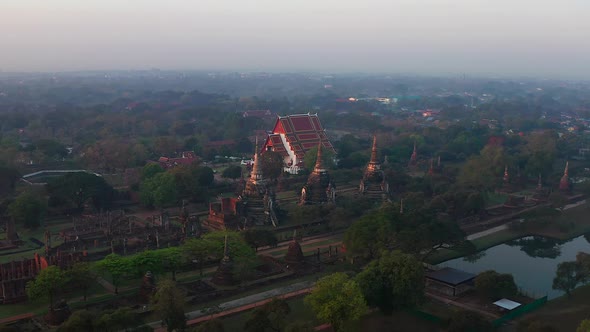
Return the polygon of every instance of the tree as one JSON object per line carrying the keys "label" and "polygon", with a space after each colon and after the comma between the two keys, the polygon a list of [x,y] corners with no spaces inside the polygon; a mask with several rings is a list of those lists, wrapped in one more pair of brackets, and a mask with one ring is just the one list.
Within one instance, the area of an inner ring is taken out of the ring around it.
{"label": "tree", "polygon": [[278,241],[277,237],[273,231],[264,229],[247,229],[249,230],[240,233],[243,237],[246,242],[247,243],[257,251],[258,247],[267,246],[276,246]]}
{"label": "tree", "polygon": [[66,271],[66,276],[73,286],[82,290],[83,292],[83,298],[86,302],[88,290],[96,279],[96,276],[89,263],[85,262],[77,262],[70,269]]}
{"label": "tree", "polygon": [[87,310],[77,310],[58,328],[57,332],[70,332],[87,331],[89,332],[96,331],[94,324],[94,320],[96,319],[95,315]]}
{"label": "tree", "polygon": [[39,227],[46,211],[46,202],[36,195],[35,195],[29,191],[25,191],[18,196],[8,207],[8,215],[13,218],[15,222],[29,229]]}
{"label": "tree", "polygon": [[517,294],[518,290],[513,277],[511,274],[500,274],[493,270],[489,270],[480,273],[475,279],[475,290],[481,295],[492,300],[512,296]]}
{"label": "tree", "polygon": [[58,291],[66,284],[67,280],[65,273],[57,266],[50,266],[40,271],[36,278],[28,282],[26,286],[26,290],[27,296],[31,299],[48,300],[50,312],[54,311],[53,310],[54,297]]}
{"label": "tree", "polygon": [[254,310],[250,319],[246,321],[244,328],[245,331],[254,332],[264,331],[268,329],[272,331],[280,332],[284,330],[286,323],[286,318],[291,311],[291,309],[286,300],[274,298],[269,302],[262,306]]}
{"label": "tree", "polygon": [[571,295],[571,291],[577,287],[577,285],[586,281],[588,277],[583,272],[583,270],[579,263],[575,262],[563,262],[558,265],[555,278],[553,280],[552,288],[557,290],[561,290],[565,292],[569,298]]}
{"label": "tree", "polygon": [[223,332],[225,331],[223,322],[219,319],[210,319],[203,323],[202,323],[192,330],[194,332]]}
{"label": "tree", "polygon": [[93,205],[97,209],[106,208],[110,206],[114,196],[114,189],[105,181],[103,177],[84,172],[76,172],[65,175],[55,179],[47,184],[47,189],[51,197],[67,201],[77,208],[82,209],[87,200],[91,200]]}
{"label": "tree", "polygon": [[130,328],[134,326],[137,321],[137,316],[130,307],[123,307],[115,310],[115,311],[108,313],[104,313],[95,323],[97,330],[107,332],[114,332],[123,330],[126,331]]}
{"label": "tree", "polygon": [[492,324],[479,314],[475,312],[471,311],[456,311],[451,317],[449,321],[449,326],[447,330],[449,332],[469,332],[473,331],[482,332],[491,332],[495,330]]}
{"label": "tree", "polygon": [[233,165],[234,166],[230,166],[227,168],[222,172],[222,176],[223,178],[227,178],[236,179],[241,177],[242,175],[242,168],[241,166]]}
{"label": "tree", "polygon": [[164,270],[162,258],[162,253],[160,253],[160,250],[146,250],[132,256],[126,257],[132,269],[135,276],[140,277],[144,275],[148,271],[149,271],[155,274],[161,274]]}
{"label": "tree", "polygon": [[184,265],[185,267],[186,260],[182,253],[181,247],[171,247],[169,248],[161,249],[156,252],[158,257],[161,262],[163,269],[168,272],[171,272],[173,281],[176,281],[176,274]]}
{"label": "tree", "polygon": [[133,269],[131,262],[128,258],[122,257],[116,254],[109,254],[102,260],[97,263],[98,267],[103,273],[108,273],[111,277],[112,283],[115,288],[115,294],[118,294],[118,288],[121,282],[123,277],[132,273]]}
{"label": "tree", "polygon": [[[307,170],[312,171],[314,167],[317,160],[318,146],[313,147],[306,152],[304,156],[304,165]],[[331,149],[322,148],[322,163],[325,168],[333,168],[334,164],[334,154]]]}
{"label": "tree", "polygon": [[46,139],[40,139],[35,144],[36,149],[40,151],[47,157],[53,159],[64,158],[68,155],[68,151],[64,145],[54,140]]}
{"label": "tree", "polygon": [[170,173],[166,172],[164,173],[159,173],[141,183],[140,188],[140,200],[145,206],[154,207],[162,207],[176,202],[178,198],[178,193],[174,175]]}
{"label": "tree", "polygon": [[201,238],[194,239],[190,239],[185,242],[181,248],[183,255],[190,261],[197,261],[199,265],[200,275],[203,276],[203,267],[205,262],[214,251],[216,251],[217,244],[213,241],[207,239]]}
{"label": "tree", "polygon": [[143,167],[141,171],[141,181],[146,180],[151,178],[157,174],[159,173],[163,173],[165,171],[161,166],[160,164],[154,163],[149,163]]}
{"label": "tree", "polygon": [[320,320],[331,324],[335,331],[339,331],[347,323],[359,320],[367,311],[367,306],[360,288],[356,282],[343,273],[336,273],[319,279],[311,293],[305,299],[305,303],[310,306]]}
{"label": "tree", "polygon": [[384,249],[388,247],[392,240],[393,232],[391,228],[391,224],[383,214],[373,213],[355,221],[345,233],[344,242],[347,252],[354,255],[361,255],[371,259],[375,257]]}
{"label": "tree", "polygon": [[384,313],[389,315],[395,310],[406,308],[411,308],[422,302],[424,295],[424,270],[421,263],[411,255],[401,253],[400,251],[383,253],[380,258],[376,261],[371,262],[366,269],[359,273],[356,279],[368,304],[376,306]]}
{"label": "tree", "polygon": [[282,156],[278,152],[272,151],[265,151],[259,155],[259,162],[262,172],[264,176],[270,178],[271,180],[275,180],[282,174],[284,165],[284,161]]}
{"label": "tree", "polygon": [[154,310],[167,328],[167,331],[185,331],[187,318],[185,314],[185,293],[179,288],[173,280],[163,280],[158,283],[157,290],[153,298],[153,306]]}
{"label": "tree", "polygon": [[21,176],[17,170],[13,168],[3,167],[5,166],[0,166],[0,197],[10,194],[14,191],[15,185],[18,180]]}
{"label": "tree", "polygon": [[577,332],[590,332],[590,319],[586,319],[581,322],[576,331]]}
{"label": "tree", "polygon": [[461,172],[457,179],[460,184],[469,188],[486,191],[492,190],[497,184],[504,168],[508,161],[501,146],[488,145],[481,150],[480,155],[472,157],[463,165]]}

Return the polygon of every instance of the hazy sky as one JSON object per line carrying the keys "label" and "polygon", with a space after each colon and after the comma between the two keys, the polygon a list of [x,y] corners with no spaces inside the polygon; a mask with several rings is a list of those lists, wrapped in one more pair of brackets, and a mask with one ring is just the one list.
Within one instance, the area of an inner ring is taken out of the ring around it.
{"label": "hazy sky", "polygon": [[43,71],[117,69],[208,69],[288,71],[295,70],[339,71],[438,74],[482,74],[548,76],[590,78],[590,1],[584,0],[239,0],[0,0],[0,69],[6,71]]}

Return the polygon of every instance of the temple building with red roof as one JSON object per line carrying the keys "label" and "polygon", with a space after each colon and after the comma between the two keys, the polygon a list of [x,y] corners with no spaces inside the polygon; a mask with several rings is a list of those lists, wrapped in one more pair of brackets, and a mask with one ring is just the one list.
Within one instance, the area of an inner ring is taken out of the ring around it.
{"label": "temple building with red roof", "polygon": [[308,114],[300,114],[283,116],[279,116],[273,130],[268,136],[263,147],[263,151],[274,151],[282,155],[285,163],[285,171],[294,174],[298,173],[303,167],[303,161],[305,153],[321,144],[324,148],[334,152],[335,151],[325,132],[320,122],[317,114]]}

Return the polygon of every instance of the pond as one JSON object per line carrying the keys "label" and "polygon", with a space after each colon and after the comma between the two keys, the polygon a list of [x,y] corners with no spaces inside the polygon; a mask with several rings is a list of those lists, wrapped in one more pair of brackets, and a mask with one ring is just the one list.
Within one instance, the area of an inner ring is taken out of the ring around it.
{"label": "pond", "polygon": [[486,270],[494,270],[501,273],[509,273],[513,275],[517,285],[525,294],[537,298],[547,295],[550,299],[560,296],[564,293],[552,289],[552,284],[558,264],[565,261],[574,261],[579,251],[590,253],[590,233],[570,240],[562,241],[536,236],[525,237],[499,245],[473,255],[444,262],[438,265],[455,268],[476,274]]}

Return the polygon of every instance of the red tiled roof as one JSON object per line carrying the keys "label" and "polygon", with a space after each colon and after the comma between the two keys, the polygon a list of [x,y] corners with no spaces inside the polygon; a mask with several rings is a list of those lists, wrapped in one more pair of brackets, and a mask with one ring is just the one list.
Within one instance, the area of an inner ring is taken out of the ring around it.
{"label": "red tiled roof", "polygon": [[[307,151],[316,146],[321,142],[324,148],[334,151],[334,149],[322,127],[317,114],[299,114],[295,115],[291,115],[278,118],[274,128],[273,133],[269,135],[264,147],[263,151],[267,151],[266,147],[272,147],[273,150],[280,153],[284,156],[288,156],[287,149],[288,147],[296,154],[298,158],[302,158]],[[289,147],[284,146],[279,134],[285,134]]]}

